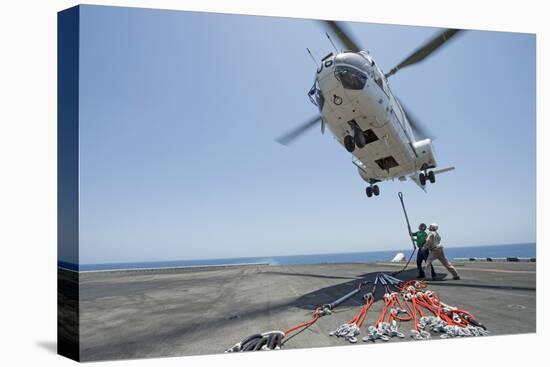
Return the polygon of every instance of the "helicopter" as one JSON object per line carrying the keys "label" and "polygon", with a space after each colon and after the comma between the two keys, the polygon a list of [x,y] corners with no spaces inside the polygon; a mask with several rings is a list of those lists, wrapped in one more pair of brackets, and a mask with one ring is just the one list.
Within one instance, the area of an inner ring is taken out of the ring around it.
{"label": "helicopter", "polygon": [[314,83],[308,93],[309,100],[317,107],[319,114],[276,139],[281,144],[288,145],[304,133],[319,123],[322,135],[327,127],[336,139],[352,156],[352,163],[357,167],[360,177],[368,183],[365,194],[369,197],[380,195],[379,182],[390,180],[405,181],[409,179],[426,192],[426,182],[435,183],[436,175],[453,170],[455,167],[438,168],[432,140],[424,127],[404,107],[390,89],[388,78],[404,68],[422,61],[463,30],[455,29],[446,29],[439,32],[385,74],[367,50],[363,51],[345,29],[344,25],[334,21],[320,21],[334,33],[347,50],[339,51],[327,31],[326,35],[336,51],[328,54],[318,63],[308,49],[310,54],[317,66]]}

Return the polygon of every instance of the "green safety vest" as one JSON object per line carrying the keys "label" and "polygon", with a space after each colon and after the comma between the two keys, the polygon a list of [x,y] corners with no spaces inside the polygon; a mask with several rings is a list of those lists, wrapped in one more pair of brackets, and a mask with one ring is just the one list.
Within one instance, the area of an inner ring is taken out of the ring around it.
{"label": "green safety vest", "polygon": [[418,247],[421,248],[425,245],[427,237],[428,234],[424,231],[419,231],[415,233],[413,233],[413,237],[415,237],[415,241]]}

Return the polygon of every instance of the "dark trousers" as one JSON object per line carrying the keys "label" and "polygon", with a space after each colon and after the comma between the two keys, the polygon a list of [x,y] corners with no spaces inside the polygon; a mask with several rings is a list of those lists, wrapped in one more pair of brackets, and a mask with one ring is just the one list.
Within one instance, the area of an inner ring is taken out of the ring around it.
{"label": "dark trousers", "polygon": [[[429,254],[429,250],[423,251],[420,249],[418,249],[416,262],[418,271],[420,277],[425,277],[425,273],[422,266],[422,262],[427,260]],[[435,269],[434,271],[433,265],[430,264],[432,278],[436,276]]]}

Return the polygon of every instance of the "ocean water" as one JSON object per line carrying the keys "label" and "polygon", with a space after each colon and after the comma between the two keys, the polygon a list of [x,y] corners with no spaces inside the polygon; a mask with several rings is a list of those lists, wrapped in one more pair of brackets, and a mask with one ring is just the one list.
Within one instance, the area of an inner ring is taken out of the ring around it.
{"label": "ocean water", "polygon": [[[62,262],[57,263],[59,267],[72,270],[87,271],[126,269],[167,268],[176,267],[230,265],[257,263],[266,263],[272,265],[310,264],[331,263],[359,263],[391,260],[399,252],[403,252],[408,259],[412,251],[411,249],[398,250],[346,253],[318,254],[261,257],[250,257],[171,261],[115,263],[93,264],[82,264],[78,265]],[[534,242],[524,244],[516,244],[481,246],[455,247],[445,247],[446,256],[450,259],[462,257],[536,257],[536,246]]]}

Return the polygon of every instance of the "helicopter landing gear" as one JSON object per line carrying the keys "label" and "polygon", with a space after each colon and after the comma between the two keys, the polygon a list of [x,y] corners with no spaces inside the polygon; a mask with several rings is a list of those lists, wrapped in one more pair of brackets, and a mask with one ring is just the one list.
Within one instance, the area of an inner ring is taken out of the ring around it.
{"label": "helicopter landing gear", "polygon": [[361,149],[365,147],[366,143],[366,138],[362,130],[358,128],[355,128],[354,131],[354,138],[357,148]]}
{"label": "helicopter landing gear", "polygon": [[366,193],[367,197],[372,197],[373,195],[378,196],[380,193],[379,187],[376,185],[372,185],[372,184],[366,188]]}
{"label": "helicopter landing gear", "polygon": [[424,173],[420,173],[419,176],[419,180],[421,185],[424,186],[425,186],[426,182],[426,175]]}
{"label": "helicopter landing gear", "polygon": [[347,151],[351,153],[355,150],[355,148],[361,149],[365,147],[367,143],[367,137],[365,134],[357,124],[354,119],[349,122],[351,130],[351,133],[349,129],[344,137],[344,145]]}
{"label": "helicopter landing gear", "polygon": [[346,135],[344,138],[344,145],[347,151],[351,153],[355,150],[356,142],[355,144],[355,139],[350,135]]}
{"label": "helicopter landing gear", "polygon": [[433,171],[426,171],[419,174],[419,180],[421,185],[424,186],[425,186],[426,182],[426,180],[429,180],[431,184],[435,183],[435,175]]}

